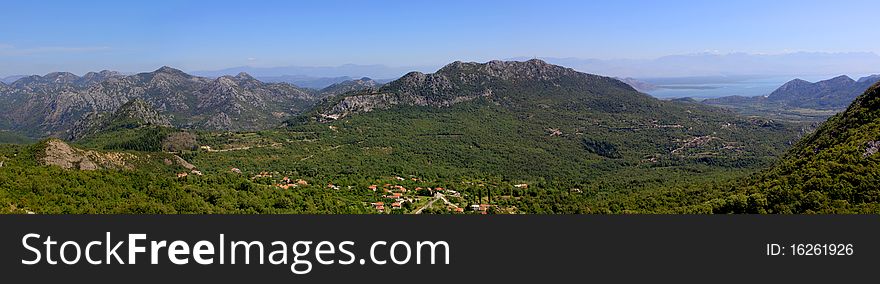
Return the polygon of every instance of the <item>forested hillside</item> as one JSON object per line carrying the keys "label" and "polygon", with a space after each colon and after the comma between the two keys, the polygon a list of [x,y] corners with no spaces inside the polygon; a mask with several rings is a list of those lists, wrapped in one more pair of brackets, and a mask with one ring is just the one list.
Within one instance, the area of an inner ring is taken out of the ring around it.
{"label": "forested hillside", "polygon": [[876,213],[880,211],[880,157],[877,153],[880,148],[880,85],[875,84],[853,102],[845,112],[836,115],[823,124],[816,132],[802,140],[770,169],[758,175],[727,199],[720,200],[715,204],[717,212],[757,213],[842,213],[847,212]]}

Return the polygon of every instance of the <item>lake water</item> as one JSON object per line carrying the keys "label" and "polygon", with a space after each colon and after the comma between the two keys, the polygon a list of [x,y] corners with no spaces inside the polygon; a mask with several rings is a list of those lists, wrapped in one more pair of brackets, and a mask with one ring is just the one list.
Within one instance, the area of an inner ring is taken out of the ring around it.
{"label": "lake water", "polygon": [[729,77],[699,78],[648,78],[640,80],[653,84],[660,88],[652,91],[648,91],[648,94],[661,99],[690,97],[697,99],[715,98],[727,96],[764,96],[768,95],[779,87],[792,79],[799,78],[812,82],[828,79],[835,76],[777,76],[773,77],[747,77],[733,78]]}

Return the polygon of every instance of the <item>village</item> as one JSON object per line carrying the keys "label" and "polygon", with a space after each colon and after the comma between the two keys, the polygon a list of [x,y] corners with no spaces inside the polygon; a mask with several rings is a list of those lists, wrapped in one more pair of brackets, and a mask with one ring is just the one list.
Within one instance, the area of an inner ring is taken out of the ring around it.
{"label": "village", "polygon": [[[188,163],[184,163],[185,170],[176,173],[176,179],[184,181],[210,174],[231,174],[246,177],[254,183],[269,186],[278,190],[321,190],[348,191],[356,196],[361,196],[365,200],[359,200],[366,209],[377,214],[513,214],[518,213],[515,207],[497,205],[485,185],[480,182],[429,181],[415,176],[392,174],[368,182],[360,181],[354,184],[350,181],[337,183],[331,180],[316,180],[312,177],[297,177],[298,173],[249,168],[245,169],[231,164],[215,166],[206,171]],[[204,153],[227,153],[262,148],[277,148],[282,143],[254,134],[230,134],[232,138],[224,138],[226,143],[219,145],[199,145],[198,151]],[[506,184],[493,183],[495,189],[506,187],[519,190],[529,189],[528,183]],[[496,200],[505,197],[496,195]],[[452,188],[462,189],[463,193]],[[301,159],[307,159],[312,156],[306,156]],[[335,150],[338,146],[329,149]]]}
{"label": "village", "polygon": [[[332,183],[317,185],[310,183],[304,179],[295,178],[276,172],[261,171],[249,177],[253,181],[263,184],[268,184],[279,190],[296,190],[306,188],[320,188],[326,190],[359,190],[370,196],[372,200],[363,204],[377,214],[487,214],[493,212],[501,212],[496,205],[491,205],[491,195],[486,203],[481,197],[466,198],[463,193],[440,186],[430,186],[431,182],[425,182],[416,177],[405,178],[398,176],[393,176],[380,182],[366,186],[359,186],[351,185],[343,186]],[[200,176],[204,175],[200,170],[193,168],[176,174],[177,180],[185,180],[192,176]],[[240,175],[244,174],[239,168],[233,167],[229,169],[229,173]],[[528,188],[528,184],[515,184],[514,188]],[[474,199],[481,202],[471,204],[468,200]],[[507,212],[512,212],[512,210],[503,210]]]}

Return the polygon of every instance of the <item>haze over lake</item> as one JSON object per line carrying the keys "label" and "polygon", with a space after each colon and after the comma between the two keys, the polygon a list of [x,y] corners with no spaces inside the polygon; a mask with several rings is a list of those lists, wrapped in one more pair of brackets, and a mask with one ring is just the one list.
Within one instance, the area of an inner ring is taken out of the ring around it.
{"label": "haze over lake", "polygon": [[812,82],[828,79],[840,75],[793,76],[744,76],[722,77],[694,77],[672,78],[640,78],[639,80],[655,85],[657,89],[646,92],[655,97],[664,99],[689,97],[697,99],[717,98],[727,96],[764,96],[768,95],[782,85],[791,80],[798,78]]}

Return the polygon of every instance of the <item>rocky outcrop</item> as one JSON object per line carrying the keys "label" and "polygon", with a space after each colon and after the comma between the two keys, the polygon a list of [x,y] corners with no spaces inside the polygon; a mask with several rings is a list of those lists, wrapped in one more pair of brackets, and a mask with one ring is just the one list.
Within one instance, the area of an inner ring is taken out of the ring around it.
{"label": "rocky outcrop", "polygon": [[65,169],[69,169],[73,168],[83,170],[93,170],[98,169],[97,164],[88,157],[85,151],[76,150],[60,140],[48,140],[43,151],[43,156],[37,161],[44,165],[51,165],[58,166]]}
{"label": "rocky outcrop", "polygon": [[58,139],[49,139],[40,144],[36,154],[37,162],[42,165],[53,166],[57,166],[66,169],[91,170],[104,169],[133,169],[131,162],[137,158],[135,155],[126,153],[117,153],[113,152],[103,153],[87,150],[77,149]]}
{"label": "rocky outcrop", "polygon": [[173,162],[173,163],[182,167],[188,170],[192,170],[196,169],[196,167],[182,158],[176,155],[173,155],[172,157],[174,161]]}
{"label": "rocky outcrop", "polygon": [[869,141],[863,154],[863,157],[869,157],[875,155],[879,150],[880,152],[880,141]]}

